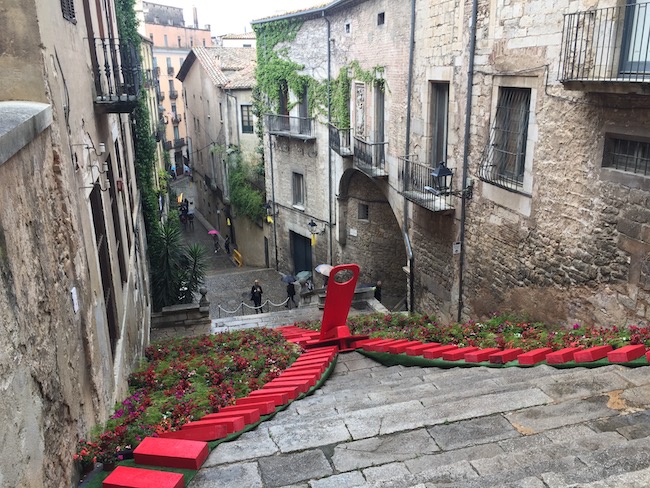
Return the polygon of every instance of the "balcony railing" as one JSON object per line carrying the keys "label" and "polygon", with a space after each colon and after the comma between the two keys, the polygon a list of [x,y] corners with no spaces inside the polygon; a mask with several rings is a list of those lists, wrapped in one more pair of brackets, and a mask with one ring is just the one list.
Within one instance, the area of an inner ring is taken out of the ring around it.
{"label": "balcony railing", "polygon": [[178,139],[174,139],[174,148],[180,148],[184,146],[185,146],[185,138],[176,138]]}
{"label": "balcony railing", "polygon": [[106,39],[100,38],[95,38],[92,43],[93,67],[95,90],[95,109],[102,113],[131,113],[137,105],[142,79],[139,54],[132,44],[127,41],[123,43],[118,39],[110,38]]}
{"label": "balcony railing", "polygon": [[160,77],[160,71],[161,73],[160,67],[154,67],[154,77],[156,78]]}
{"label": "balcony railing", "polygon": [[340,129],[330,123],[329,128],[329,136],[330,148],[340,155],[345,157],[352,155],[351,138],[351,129]]}
{"label": "balcony railing", "polygon": [[171,141],[164,141],[163,148],[166,150],[171,150],[173,146],[173,142]]}
{"label": "balcony railing", "polygon": [[283,115],[267,114],[267,126],[270,134],[284,136],[298,139],[307,140],[315,139],[314,130],[314,119],[305,117],[295,117]]}
{"label": "balcony railing", "polygon": [[170,90],[169,93],[169,98],[172,100],[174,100],[178,98],[178,91],[176,90]]}
{"label": "balcony railing", "polygon": [[406,199],[416,204],[433,212],[444,212],[453,211],[453,203],[451,194],[446,194],[436,195],[426,189],[435,187],[431,173],[434,168],[428,165],[416,162],[404,157],[399,157],[399,181],[401,190],[400,193]]}
{"label": "balcony railing", "polygon": [[165,98],[165,93],[164,91],[160,91],[158,94],[158,97],[160,101],[163,101]]}
{"label": "balcony railing", "polygon": [[[559,74],[560,81],[565,84],[589,85],[615,82],[626,83],[629,92],[630,83],[650,83],[650,3],[638,3],[629,5],[592,10],[564,15],[563,41]],[[648,86],[640,86],[638,92],[650,91]]]}
{"label": "balcony railing", "polygon": [[177,114],[171,118],[172,122],[174,125],[178,125],[182,120],[182,116],[179,114]]}
{"label": "balcony railing", "polygon": [[168,66],[167,69],[167,74],[170,76],[174,76],[175,71],[173,67]]}
{"label": "balcony railing", "polygon": [[384,176],[388,175],[385,168],[385,146],[389,143],[385,142],[368,142],[358,138],[354,137],[353,163],[355,167],[372,177]]}

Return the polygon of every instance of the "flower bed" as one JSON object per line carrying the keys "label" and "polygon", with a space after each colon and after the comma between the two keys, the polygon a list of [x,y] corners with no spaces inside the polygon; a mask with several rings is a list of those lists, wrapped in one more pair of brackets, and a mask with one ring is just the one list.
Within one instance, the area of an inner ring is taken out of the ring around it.
{"label": "flower bed", "polygon": [[124,452],[135,448],[144,437],[157,435],[162,432],[177,430],[181,425],[217,411],[222,407],[233,404],[236,398],[245,397],[250,391],[260,388],[269,381],[277,377],[296,360],[301,351],[299,347],[284,340],[281,334],[271,329],[249,329],[244,331],[238,331],[194,338],[181,338],[158,342],[146,349],[146,362],[131,375],[129,381],[129,396],[115,407],[115,411],[105,425],[96,427],[90,440],[81,440],[75,458],[80,462],[92,461],[106,463],[120,461]]}

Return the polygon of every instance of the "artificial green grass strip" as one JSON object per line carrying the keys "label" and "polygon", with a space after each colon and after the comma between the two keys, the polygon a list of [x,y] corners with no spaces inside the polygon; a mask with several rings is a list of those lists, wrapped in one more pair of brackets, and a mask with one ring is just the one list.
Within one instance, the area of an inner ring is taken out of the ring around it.
{"label": "artificial green grass strip", "polygon": [[[547,365],[546,360],[532,365],[525,365],[519,364],[517,360],[502,364],[496,364],[488,362],[469,363],[463,360],[455,361],[447,361],[440,359],[428,359],[421,356],[411,356],[404,354],[393,354],[389,353],[368,351],[360,349],[356,351],[376,361],[385,366],[389,366],[400,365],[410,367],[416,366],[421,367],[436,367],[446,369],[457,367],[473,367],[480,366],[494,368],[515,367],[528,368],[543,364]],[[573,361],[561,364],[552,364],[548,366],[560,369],[575,368],[579,367],[588,368],[594,368],[611,365],[619,365],[627,367],[639,367],[650,365],[645,357],[642,357],[633,361],[620,363],[610,363],[606,357],[598,361],[577,363]]]}

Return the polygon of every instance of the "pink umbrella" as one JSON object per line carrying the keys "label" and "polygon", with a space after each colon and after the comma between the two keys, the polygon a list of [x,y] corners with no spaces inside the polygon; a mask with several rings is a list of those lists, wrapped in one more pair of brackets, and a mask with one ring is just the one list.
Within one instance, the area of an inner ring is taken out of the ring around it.
{"label": "pink umbrella", "polygon": [[207,234],[212,235],[218,235],[219,233],[220,232],[214,229],[211,230],[207,232],[209,233]]}

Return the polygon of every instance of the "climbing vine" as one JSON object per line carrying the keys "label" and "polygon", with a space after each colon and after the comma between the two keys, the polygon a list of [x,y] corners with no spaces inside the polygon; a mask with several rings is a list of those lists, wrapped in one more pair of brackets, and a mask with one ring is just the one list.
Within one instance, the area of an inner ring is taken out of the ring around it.
{"label": "climbing vine", "polygon": [[243,160],[239,148],[231,147],[231,151],[229,155],[229,175],[228,179],[230,200],[232,205],[240,212],[244,214],[254,222],[260,221],[263,217],[265,211],[263,206],[264,202],[264,196],[263,192],[253,187],[249,181],[250,173],[253,169],[246,165]]}

